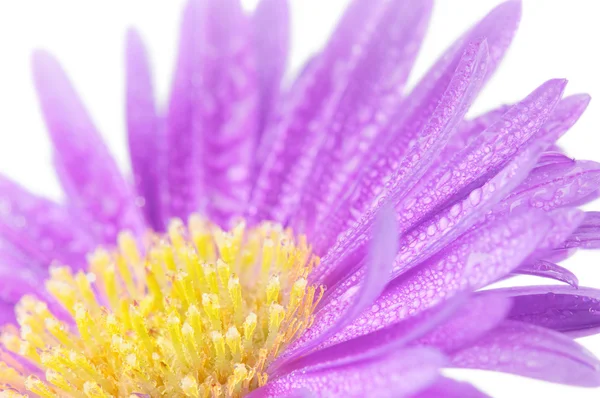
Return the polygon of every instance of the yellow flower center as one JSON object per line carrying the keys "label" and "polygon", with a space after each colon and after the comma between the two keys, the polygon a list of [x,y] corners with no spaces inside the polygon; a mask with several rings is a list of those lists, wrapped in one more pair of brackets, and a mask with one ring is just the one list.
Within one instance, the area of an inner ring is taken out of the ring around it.
{"label": "yellow flower center", "polygon": [[69,267],[53,267],[45,287],[70,316],[53,314],[46,303],[30,296],[24,297],[15,308],[19,327],[8,326],[3,330],[1,340],[7,351],[0,350],[0,390],[9,396],[26,396],[28,391],[42,397],[119,397],[140,396],[239,397],[266,383],[268,364],[312,323],[313,311],[324,290],[321,286],[309,286],[306,277],[320,259],[313,255],[303,236],[295,238],[291,231],[267,221],[251,229],[240,223],[229,231],[224,231],[197,216],[192,216],[186,229],[181,221],[172,222],[166,235],[152,235],[141,251],[131,234],[120,233],[117,250],[98,249],[90,256],[88,273],[73,273]]}

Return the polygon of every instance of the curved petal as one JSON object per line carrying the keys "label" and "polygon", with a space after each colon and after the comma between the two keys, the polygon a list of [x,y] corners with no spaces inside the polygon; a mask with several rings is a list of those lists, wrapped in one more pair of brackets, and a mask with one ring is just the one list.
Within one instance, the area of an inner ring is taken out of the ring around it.
{"label": "curved petal", "polygon": [[554,263],[544,260],[537,260],[532,262],[524,264],[524,265],[518,268],[513,272],[514,274],[529,275],[552,279],[566,283],[576,288],[579,284],[578,277],[570,271]]}
{"label": "curved petal", "polygon": [[[474,230],[414,269],[399,277],[389,284],[384,292],[369,309],[362,313],[359,317],[337,334],[338,341],[346,340],[381,329],[408,317],[413,316],[460,291],[478,289],[505,276],[520,264],[535,248],[538,242],[542,240],[550,228],[550,223],[545,213],[537,212],[515,215],[507,219],[500,219]],[[330,301],[316,315],[315,325],[338,317],[343,296]]]}
{"label": "curved petal", "polygon": [[481,296],[467,300],[465,296],[460,294],[418,314],[374,332],[344,341],[344,336],[334,336],[319,346],[317,351],[296,360],[281,369],[276,370],[278,374],[316,364],[336,363],[361,358],[367,358],[393,351],[408,344],[416,346],[429,346],[444,352],[453,352],[472,342],[480,337],[503,321],[511,306],[511,301],[506,297],[499,295],[491,295]]}
{"label": "curved petal", "polygon": [[597,190],[600,183],[600,164],[592,161],[575,161],[577,162],[547,165],[533,170],[526,180],[501,202],[495,212],[512,211],[518,208],[530,209],[534,208],[548,211],[558,207],[575,205],[578,201]]}
{"label": "curved petal", "polygon": [[161,190],[163,183],[160,178],[163,154],[161,150],[163,146],[159,134],[159,119],[155,107],[151,72],[145,46],[138,32],[134,30],[128,30],[126,40],[126,112],[129,149],[135,186],[137,193],[143,200],[142,210],[148,223],[155,231],[163,231]]}
{"label": "curved petal", "polygon": [[478,339],[489,331],[493,329],[504,320],[509,313],[512,306],[512,300],[505,296],[499,295],[488,294],[473,297],[450,319],[427,333],[410,344],[417,345],[431,346],[443,352],[448,353],[453,352]]}
{"label": "curved petal", "polygon": [[596,334],[600,329],[600,290],[596,289],[583,287],[576,289],[566,286],[527,286],[502,289],[495,289],[484,292],[480,294],[497,294],[512,298],[514,304],[509,315],[510,319],[534,324],[566,333],[574,337]]}
{"label": "curved petal", "polygon": [[341,398],[374,396],[384,398],[408,397],[425,389],[435,382],[438,376],[438,371],[445,361],[443,356],[437,352],[426,348],[413,348],[392,353],[388,355],[366,361],[362,361],[329,368],[316,367],[303,369],[270,382],[262,388],[252,393],[249,397],[255,398],[262,397],[280,397],[299,389],[308,389],[314,397],[337,397]]}
{"label": "curved petal", "polygon": [[42,111],[53,143],[56,167],[60,180],[67,195],[67,199],[84,221],[88,229],[104,242],[115,243],[118,231],[126,229],[130,230],[139,236],[143,233],[144,225],[139,209],[135,202],[135,198],[101,138],[68,78],[56,60],[48,52],[36,51],[32,59],[33,75]]}
{"label": "curved petal", "polygon": [[549,150],[541,156],[537,164],[535,169],[549,165],[553,165],[573,163],[574,159],[571,158],[561,152]]}
{"label": "curved petal", "polygon": [[28,257],[26,263],[29,268],[39,267],[44,268],[50,265],[54,260],[78,269],[84,267],[86,263],[86,254],[95,248],[97,243],[90,235],[79,219],[71,215],[68,209],[48,200],[28,192],[17,184],[4,177],[0,176],[0,237],[11,244]]}
{"label": "curved petal", "polygon": [[600,361],[581,346],[566,336],[548,329],[525,323],[513,321],[506,321],[500,326],[469,347],[457,352],[452,358],[452,363],[455,367],[492,370],[520,375],[558,383],[590,387],[600,386]]}
{"label": "curved petal", "polygon": [[600,248],[600,212],[587,212],[581,225],[574,231],[572,235],[568,237],[562,245],[560,245],[559,249],[581,248],[592,249]]}
{"label": "curved petal", "polygon": [[[539,156],[554,139],[544,134],[538,139],[531,139],[548,119],[559,100],[567,81],[561,80],[552,80],[545,83],[505,114],[499,121],[477,137],[449,163],[439,169],[400,203],[398,210],[400,230],[404,232],[422,220],[417,228],[404,235],[394,274],[398,275],[470,228],[488,211],[522,181],[533,167]],[[357,224],[345,232],[323,259],[323,265],[331,268],[338,267],[340,262],[355,262],[354,257],[361,255],[362,242],[356,238],[365,227],[368,220]],[[434,211],[446,203],[440,213],[427,217]],[[321,266],[321,274],[328,270]],[[520,114],[527,114],[527,118],[521,118]],[[491,173],[491,179],[485,177]]]}
{"label": "curved petal", "polygon": [[[275,375],[288,373],[293,370],[316,365],[320,366],[333,363],[337,364],[352,361],[362,360],[383,355],[403,347],[426,334],[435,328],[447,321],[459,311],[462,311],[464,306],[467,301],[465,296],[460,295],[445,301],[434,307],[415,316],[369,334],[364,335],[339,343],[335,335],[323,343],[313,352],[305,356],[300,357],[277,369]],[[480,300],[490,303],[494,300]],[[493,307],[490,313],[494,313]]]}
{"label": "curved petal", "polygon": [[[501,198],[507,194],[525,178],[546,145],[543,141],[535,141],[531,146],[522,152],[500,172],[480,188],[473,190],[470,195],[452,206],[444,209],[417,228],[403,235],[400,242],[400,251],[396,258],[393,270],[392,277],[398,277],[424,262],[436,253],[448,246],[460,236],[470,229],[481,227],[481,221],[485,220],[485,216]],[[355,284],[356,276],[339,282],[336,287],[332,285],[319,305],[322,306],[341,295]],[[323,265],[327,265],[329,260],[329,253],[323,260]],[[357,261],[352,257],[348,259]],[[357,273],[363,272],[362,268]]]}
{"label": "curved petal", "polygon": [[354,291],[343,304],[339,305],[339,311],[334,318],[322,319],[310,328],[287,349],[270,367],[277,368],[291,359],[305,354],[323,342],[353,320],[376,300],[387,284],[385,276],[389,273],[397,248],[397,231],[393,209],[384,207],[378,216],[371,241],[364,278],[359,283],[358,290]]}

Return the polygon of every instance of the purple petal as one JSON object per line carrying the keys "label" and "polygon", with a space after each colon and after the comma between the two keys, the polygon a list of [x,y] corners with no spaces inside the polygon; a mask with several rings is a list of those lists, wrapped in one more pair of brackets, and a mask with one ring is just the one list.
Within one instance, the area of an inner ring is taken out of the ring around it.
{"label": "purple petal", "polygon": [[96,243],[78,218],[73,217],[68,209],[46,199],[33,195],[12,181],[0,176],[0,236],[26,255],[31,266],[48,267],[54,260],[78,269],[84,267],[86,263],[86,254],[95,248]]}
{"label": "purple petal", "polygon": [[597,333],[600,329],[600,290],[589,288],[574,289],[567,286],[527,286],[492,290],[480,293],[484,294],[500,294],[513,299],[514,305],[509,315],[511,319],[534,324],[566,333],[574,337],[578,337]]}
{"label": "purple petal", "polygon": [[8,324],[16,324],[16,319],[14,311],[14,304],[5,302],[0,299],[0,326]]}
{"label": "purple petal", "polygon": [[[309,366],[329,364],[338,364],[344,362],[360,360],[382,355],[396,350],[419,338],[446,321],[458,312],[463,310],[464,306],[467,301],[465,295],[458,295],[448,300],[444,301],[438,305],[415,316],[372,333],[360,336],[356,338],[344,341],[334,335],[318,347],[316,351],[307,355],[298,358],[276,370],[275,375],[287,373],[295,369],[304,368]],[[494,299],[485,301],[492,304]],[[427,345],[427,343],[423,344],[417,343],[417,345]],[[495,312],[493,307],[491,313]]]}
{"label": "purple petal", "polygon": [[[411,343],[415,345],[431,346],[443,352],[453,352],[476,340],[495,327],[503,321],[509,312],[512,306],[512,301],[505,296],[499,295],[488,294],[473,297],[449,320],[432,330],[424,336]],[[411,318],[404,322],[409,322]]]}
{"label": "purple petal", "polygon": [[536,208],[546,210],[550,210],[558,207],[571,205],[598,189],[600,182],[600,164],[592,161],[577,161],[577,162],[546,165],[535,169],[529,176],[515,191],[505,198],[495,212],[506,211],[513,211],[518,208],[529,209]]}
{"label": "purple petal", "polygon": [[[545,146],[543,142],[535,142],[522,152],[499,173],[483,186],[472,191],[470,195],[460,202],[446,208],[412,231],[404,235],[401,240],[399,253],[396,258],[392,276],[396,277],[416,266],[449,244],[470,228],[477,228],[483,218],[496,203],[519,184],[527,175]],[[322,305],[337,297],[353,286],[357,278],[353,277],[340,282],[335,287],[335,278],[330,284],[330,288],[321,304]],[[331,267],[328,263],[332,261],[328,254],[323,260],[322,266],[326,269]],[[404,216],[410,218],[409,214],[405,213]],[[334,256],[333,261],[339,261]],[[351,256],[350,261],[355,260]]]}
{"label": "purple petal", "polygon": [[444,88],[429,120],[422,127],[412,146],[408,149],[396,145],[397,141],[390,143],[386,150],[373,165],[363,171],[363,175],[355,183],[355,189],[351,196],[342,201],[319,228],[320,240],[316,241],[317,250],[329,246],[342,230],[370,219],[380,206],[390,200],[394,205],[404,198],[414,187],[446,144],[456,124],[460,122],[473,101],[481,86],[485,74],[488,54],[486,41],[468,46],[455,70],[448,71],[440,83]]}
{"label": "purple petal", "polygon": [[600,226],[600,212],[586,212],[585,218],[584,219],[580,226],[580,228],[599,228]]}
{"label": "purple petal", "polygon": [[159,120],[155,107],[151,72],[144,44],[138,32],[130,29],[127,34],[126,63],[126,112],[129,149],[135,186],[137,193],[143,200],[142,210],[149,225],[155,230],[163,230],[162,215],[160,168],[162,151],[159,133]]}
{"label": "purple petal", "polygon": [[366,264],[366,272],[364,278],[360,281],[358,290],[339,308],[338,317],[327,322],[323,320],[306,330],[304,334],[291,345],[271,366],[276,369],[289,359],[305,354],[342,329],[375,301],[380,295],[385,287],[392,262],[397,250],[397,229],[395,223],[395,217],[392,209],[384,207],[377,218]]}
{"label": "purple petal", "polygon": [[573,163],[574,161],[573,159],[560,152],[552,151],[548,151],[541,156],[536,167],[541,167],[549,165],[562,164],[569,163]]}
{"label": "purple petal", "polygon": [[490,63],[488,67],[486,80],[490,78],[500,63],[511,43],[520,21],[522,5],[520,1],[508,1],[499,5],[491,11],[471,29],[463,35],[445,52],[422,80],[419,85],[420,89],[415,89],[415,92],[422,90],[424,93],[428,91],[427,86],[439,76],[439,72],[447,67],[446,65],[451,62],[455,62],[460,53],[462,47],[466,43],[485,37],[490,45]]}
{"label": "purple petal", "polygon": [[201,8],[202,0],[190,0],[184,10],[180,33],[179,52],[172,85],[166,120],[166,130],[168,197],[169,207],[166,211],[165,218],[174,217],[185,219],[190,213],[199,210],[200,194],[202,182],[201,167],[201,147],[203,122],[198,114],[199,90],[193,88],[193,83],[201,80],[200,54],[202,50],[203,44]]}
{"label": "purple petal", "polygon": [[506,322],[471,346],[460,351],[453,356],[452,361],[454,366],[464,368],[483,369],[511,373],[557,383],[591,387],[600,386],[600,362],[584,348],[569,338],[554,331],[525,323],[513,321]]}
{"label": "purple petal", "polygon": [[370,43],[364,58],[353,73],[345,93],[330,124],[330,132],[326,135],[323,145],[315,159],[307,181],[302,188],[302,199],[294,218],[295,223],[310,221],[306,227],[307,233],[313,233],[315,228],[321,228],[321,222],[336,204],[347,184],[354,180],[359,173],[373,146],[388,127],[393,117],[403,109],[401,104],[404,94],[403,88],[425,31],[430,15],[432,6],[431,1],[408,2],[399,0],[391,2]]}
{"label": "purple petal", "polygon": [[[394,265],[393,276],[400,275],[443,248],[471,228],[477,228],[477,225],[499,200],[513,189],[526,177],[528,172],[535,163],[544,146],[544,142],[536,142],[530,147],[524,150],[491,179],[482,186],[471,191],[468,196],[431,217],[412,231],[403,236],[400,246],[400,250]],[[412,218],[410,205],[406,204],[403,214],[406,220]]]}
{"label": "purple petal", "polygon": [[[518,268],[514,273],[521,274],[526,274],[552,278],[574,284],[578,283],[577,278],[569,271],[549,261],[557,256],[555,248],[564,246],[565,241],[581,223],[584,218],[584,213],[576,208],[561,208],[547,212],[552,223],[550,230],[544,239],[538,245],[536,249],[525,262],[523,266]],[[502,210],[496,213],[492,212],[488,217],[495,217],[505,210]],[[501,204],[498,208],[504,209]],[[515,209],[511,209],[507,211],[515,211]]]}
{"label": "purple petal", "polygon": [[139,235],[144,230],[143,221],[133,195],[101,138],[68,78],[57,61],[48,52],[36,51],[32,60],[34,80],[43,114],[53,143],[56,168],[70,205],[74,207],[90,231],[107,243],[114,243],[119,230],[128,229]]}
{"label": "purple petal", "polygon": [[443,377],[440,377],[437,382],[425,390],[413,396],[412,398],[488,398],[488,395],[480,391],[470,384]]}
{"label": "purple petal", "polygon": [[587,212],[583,222],[565,241],[560,247],[568,249],[573,248],[578,248],[595,249],[600,248],[600,212]]}
{"label": "purple petal", "polygon": [[256,141],[257,123],[258,89],[256,85],[255,55],[251,46],[252,34],[249,18],[244,14],[238,0],[190,0],[185,10],[182,26],[178,60],[167,119],[168,177],[171,209],[169,215],[185,218],[193,211],[203,210],[216,222],[226,224],[247,203],[250,187],[250,175]]}
{"label": "purple petal", "polygon": [[576,208],[561,208],[550,211],[548,214],[552,222],[551,228],[545,239],[539,244],[536,250],[540,254],[548,251],[556,247],[566,240],[565,239],[573,233],[583,220],[585,215],[584,212]]}
{"label": "purple petal", "polygon": [[39,290],[40,286],[43,286],[46,270],[32,259],[22,253],[12,245],[0,239],[0,302],[15,303],[26,293],[33,293]]}
{"label": "purple petal", "polygon": [[408,207],[416,208],[412,218],[421,217],[434,208],[449,200],[455,195],[460,197],[462,190],[465,196],[471,192],[473,184],[479,179],[491,173],[495,174],[507,161],[519,154],[523,147],[540,129],[552,114],[553,110],[560,99],[566,83],[564,80],[550,80],[538,88],[522,101],[511,108],[500,119],[470,141],[466,148],[456,154],[449,162],[438,169],[427,178],[427,185],[421,190],[414,192],[414,198],[410,198],[406,202],[404,211],[409,211]]}
{"label": "purple petal", "polygon": [[[393,132],[394,149],[402,151],[402,147],[408,148],[411,144],[421,133],[421,129],[429,120],[445,89],[443,82],[447,73],[455,69],[464,50],[469,43],[486,39],[489,49],[489,59],[487,63],[485,81],[492,75],[502,58],[512,40],[521,16],[521,7],[520,2],[508,2],[498,6],[493,10],[474,27],[454,43],[436,63],[407,98],[403,105],[404,110],[399,116],[398,120],[393,120],[393,125],[401,126],[399,131]],[[378,149],[373,152],[372,162],[376,163],[380,155],[380,151],[384,153],[388,152],[387,146],[391,143],[381,139]]]}
{"label": "purple petal", "polygon": [[289,52],[290,32],[290,20],[288,0],[261,0],[258,5],[252,17],[252,25],[254,33],[254,43],[256,51],[257,74],[260,90],[258,134],[257,140],[260,141],[260,135],[264,129],[274,106],[274,102],[278,96],[280,83],[284,73]]}
{"label": "purple petal", "polygon": [[[499,219],[469,233],[419,266],[394,280],[372,306],[335,337],[342,341],[378,330],[408,317],[413,316],[460,291],[478,289],[505,276],[520,264],[535,248],[549,230],[550,222],[545,214],[537,212],[513,216],[508,219]],[[345,297],[341,296],[331,300],[316,315],[315,325],[331,323],[332,319],[336,319],[346,303]]]}
{"label": "purple petal", "polygon": [[435,382],[438,376],[438,369],[444,364],[444,358],[438,352],[425,348],[415,348],[396,352],[379,358],[344,365],[331,368],[322,368],[316,367],[300,370],[270,382],[264,387],[252,393],[250,397],[254,398],[263,397],[280,397],[299,389],[309,389],[313,397],[364,397],[368,396],[377,397],[406,397],[425,389]]}
{"label": "purple petal", "polygon": [[[563,80],[553,80],[544,84],[504,115],[500,121],[478,136],[450,162],[425,179],[399,206],[399,222],[401,231],[406,231],[420,220],[426,219],[412,234],[405,235],[401,247],[401,253],[394,271],[396,275],[427,255],[430,255],[456,236],[466,231],[498,201],[507,194],[505,188],[513,189],[527,174],[534,164],[526,165],[537,160],[540,153],[549,145],[544,136],[537,140],[530,140],[546,120],[559,99],[565,84]],[[318,271],[321,275],[337,267],[340,262],[354,262],[353,258],[360,255],[361,241],[357,237],[366,226],[360,223],[343,235],[323,259],[323,265]],[[448,207],[430,219],[425,216],[445,202],[459,201]],[[474,182],[490,174],[495,175],[490,181],[481,181],[484,187],[473,186]],[[419,239],[421,235],[426,236],[433,230],[434,236],[428,240]],[[421,247],[433,244],[433,248],[426,251]],[[505,164],[514,158],[511,163]]]}
{"label": "purple petal", "polygon": [[[347,135],[360,132],[351,126],[345,127],[345,119],[349,118],[348,123],[356,123],[356,111],[364,100],[370,103],[362,104],[369,109],[378,109],[383,103],[371,104],[370,101],[380,101],[386,93],[378,90],[396,90],[389,93],[391,102],[397,101],[416,51],[415,45],[420,39],[423,29],[423,22],[429,12],[430,0],[419,2],[372,0],[358,0],[351,3],[342,18],[328,44],[294,86],[295,91],[288,102],[283,120],[271,127],[275,133],[267,132],[275,140],[260,172],[249,211],[254,218],[286,221],[299,204],[298,193],[311,175],[315,174],[311,167],[324,145],[330,147]],[[358,144],[359,137],[347,136],[352,147]]]}
{"label": "purple petal", "polygon": [[455,155],[466,147],[476,137],[498,121],[512,106],[505,105],[488,112],[472,120],[464,120],[457,126],[456,131],[452,135],[446,146],[441,153],[439,158],[435,159],[432,165],[432,170],[452,160]]}
{"label": "purple petal", "polygon": [[519,267],[513,272],[514,274],[529,275],[552,279],[566,283],[576,288],[579,284],[578,277],[570,271],[554,263],[544,260],[536,260]]}
{"label": "purple petal", "polygon": [[[440,84],[446,73],[455,69],[466,46],[471,42],[486,40],[488,44],[490,57],[486,70],[485,80],[489,79],[498,65],[511,42],[518,25],[521,14],[521,7],[520,2],[507,2],[495,8],[474,27],[455,42],[441,57],[414,89],[403,104],[405,111],[398,115],[398,119],[394,121],[394,125],[402,126],[401,134],[395,134],[395,139],[405,146],[418,136],[422,127],[429,119],[445,89],[444,85]],[[385,151],[386,142],[381,142],[381,148]],[[394,145],[399,146],[398,142]]]}

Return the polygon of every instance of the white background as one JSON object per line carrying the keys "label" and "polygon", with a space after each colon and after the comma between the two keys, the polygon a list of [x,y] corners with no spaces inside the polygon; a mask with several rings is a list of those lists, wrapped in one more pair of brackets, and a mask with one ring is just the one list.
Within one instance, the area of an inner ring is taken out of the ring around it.
{"label": "white background", "polygon": [[[33,48],[43,47],[53,52],[62,60],[119,163],[125,171],[129,168],[124,135],[123,37],[127,26],[134,25],[141,30],[150,48],[159,100],[163,103],[167,93],[175,55],[179,16],[182,1],[120,0],[107,1],[55,0],[0,0],[0,171],[16,179],[34,191],[58,198],[60,193],[50,165],[50,150],[30,79],[29,56]],[[594,0],[525,0],[523,18],[519,32],[507,57],[473,109],[472,115],[504,103],[515,102],[548,78],[563,77],[570,79],[567,93],[586,92],[599,99],[592,102],[583,118],[560,143],[575,158],[600,160],[600,48],[597,42],[600,32],[598,2]],[[427,36],[411,80],[415,82],[448,44],[500,1],[496,0],[438,0]],[[291,0],[294,14],[293,49],[290,69],[295,70],[326,38],[347,0]],[[470,380],[494,397],[599,397],[600,391],[561,386],[513,376],[461,370],[450,374]],[[580,253],[566,263],[586,285],[600,288],[600,253]],[[600,336],[582,339],[583,344],[600,356]],[[587,207],[600,209],[599,203]]]}

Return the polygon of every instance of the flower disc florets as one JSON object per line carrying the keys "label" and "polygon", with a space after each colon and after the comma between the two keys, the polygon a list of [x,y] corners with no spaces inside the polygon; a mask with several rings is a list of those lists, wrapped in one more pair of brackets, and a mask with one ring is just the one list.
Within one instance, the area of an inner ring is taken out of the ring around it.
{"label": "flower disc florets", "polygon": [[23,297],[16,310],[19,327],[8,327],[3,331],[2,342],[12,352],[2,354],[0,365],[0,387],[4,390],[12,390],[16,396],[32,392],[43,397],[106,397],[136,394],[176,397],[240,396],[266,383],[268,366],[279,353],[311,324],[314,308],[322,293],[322,287],[308,285],[306,277],[318,262],[303,236],[295,238],[291,231],[267,221],[248,229],[242,221],[229,231],[224,231],[197,216],[192,216],[187,229],[180,220],[172,222],[166,235],[152,234],[145,245],[139,245],[131,234],[121,233],[116,251],[99,249],[90,256],[88,273],[74,272],[67,266],[53,267],[46,288],[61,306],[52,305],[31,296]]}

